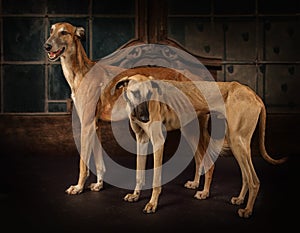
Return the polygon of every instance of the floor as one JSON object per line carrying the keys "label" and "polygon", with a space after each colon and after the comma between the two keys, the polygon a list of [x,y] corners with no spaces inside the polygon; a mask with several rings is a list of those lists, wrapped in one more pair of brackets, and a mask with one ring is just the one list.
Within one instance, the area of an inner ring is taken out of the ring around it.
{"label": "floor", "polygon": [[[280,229],[290,229],[293,217],[292,208],[298,206],[299,202],[293,195],[296,182],[296,166],[299,162],[298,156],[292,156],[287,163],[277,166],[269,164],[259,156],[253,157],[253,162],[258,176],[261,182],[261,187],[254,208],[253,215],[248,219],[239,218],[237,213],[238,207],[230,204],[231,197],[239,193],[241,181],[240,171],[233,157],[219,157],[217,161],[210,196],[207,200],[198,200],[193,197],[195,191],[182,187],[186,181],[193,178],[193,162],[176,178],[163,186],[158,208],[156,214],[144,214],[142,210],[150,198],[151,190],[142,191],[140,201],[133,203],[124,202],[122,198],[130,191],[112,186],[106,183],[100,192],[92,192],[87,189],[80,195],[69,196],[64,192],[67,187],[77,181],[79,156],[73,153],[68,155],[64,152],[53,154],[37,154],[12,148],[1,152],[0,163],[1,168],[0,175],[5,178],[1,180],[0,192],[1,216],[1,227],[12,232],[19,229],[26,230],[30,232],[132,232],[205,232],[217,232],[221,231],[240,232],[276,232]],[[134,158],[120,155],[115,155],[124,162],[134,162]],[[96,177],[92,174],[87,182],[91,182]]]}

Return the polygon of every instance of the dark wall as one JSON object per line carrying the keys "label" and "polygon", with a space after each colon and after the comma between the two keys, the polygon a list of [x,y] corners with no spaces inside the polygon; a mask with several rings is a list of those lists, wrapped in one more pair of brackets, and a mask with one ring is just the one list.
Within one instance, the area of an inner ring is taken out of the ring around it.
{"label": "dark wall", "polygon": [[[62,150],[69,154],[76,150],[72,134],[71,115],[67,112],[69,104],[70,90],[62,73],[60,62],[49,63],[42,45],[48,37],[51,24],[60,21],[66,21],[86,29],[86,38],[82,41],[88,56],[94,60],[104,57],[142,34],[146,39],[149,32],[149,22],[155,22],[151,4],[158,0],[38,0],[0,0],[0,133],[1,148],[27,150],[36,153],[55,153]],[[250,86],[262,97],[267,106],[268,116],[266,136],[267,149],[273,154],[299,154],[298,134],[299,130],[300,107],[299,103],[300,77],[299,43],[300,39],[299,8],[299,0],[274,1],[266,0],[209,0],[193,1],[165,0],[168,4],[167,9],[163,10],[167,28],[164,28],[169,39],[175,40],[190,52],[203,57],[221,58],[223,68],[217,71],[217,79],[221,81],[237,80]],[[105,130],[104,139],[110,146],[114,145],[111,131]],[[144,19],[136,21],[136,17]],[[148,11],[142,8],[148,6]]]}
{"label": "dark wall", "polygon": [[[168,36],[178,42],[189,51],[200,56],[217,57],[222,59],[222,70],[217,73],[218,80],[224,81],[237,80],[250,86],[261,96],[266,104],[269,113],[299,113],[300,107],[300,100],[298,92],[300,88],[300,63],[299,56],[300,46],[299,1],[291,0],[276,2],[269,0],[220,0],[186,1],[170,0],[167,6]],[[135,18],[138,14],[135,0],[76,0],[72,1],[62,0],[0,0],[1,56],[1,74],[0,113],[54,113],[67,111],[67,100],[70,96],[70,90],[63,76],[59,62],[49,63],[43,49],[43,45],[49,34],[50,24],[60,21],[68,21],[73,24],[83,26],[86,30],[86,38],[83,43],[89,57],[93,59],[99,59],[111,53],[136,36],[136,23]],[[147,0],[137,0],[137,2],[147,2]]]}
{"label": "dark wall", "polygon": [[191,1],[169,0],[169,37],[173,38],[182,44],[191,52],[203,56],[221,57],[223,62],[223,69],[218,74],[218,81],[229,81],[236,80],[248,85],[262,97],[269,113],[289,113],[300,112],[300,100],[298,92],[300,85],[300,75],[299,56],[300,46],[298,42],[300,38],[299,1],[282,1],[276,2],[268,0],[247,0],[243,1],[233,0],[197,1],[192,3]]}
{"label": "dark wall", "polygon": [[23,112],[28,113],[67,112],[67,99],[70,98],[70,89],[64,78],[59,62],[49,63],[43,49],[43,45],[49,35],[49,28],[53,23],[61,21],[67,21],[77,26],[83,26],[86,30],[86,38],[82,41],[87,53],[89,57],[96,60],[109,54],[134,37],[135,23],[134,19],[135,5],[134,0],[103,0],[99,1],[85,0],[76,0],[72,1],[62,0],[43,0],[39,1],[27,0],[1,0],[1,29],[2,27],[1,39],[1,113],[18,113]]}

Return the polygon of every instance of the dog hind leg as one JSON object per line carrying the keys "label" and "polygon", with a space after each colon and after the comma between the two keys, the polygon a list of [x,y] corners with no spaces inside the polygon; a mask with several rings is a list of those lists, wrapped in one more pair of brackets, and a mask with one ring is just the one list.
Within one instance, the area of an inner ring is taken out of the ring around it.
{"label": "dog hind leg", "polygon": [[212,165],[208,171],[204,174],[205,177],[204,186],[203,190],[199,191],[197,191],[194,197],[201,200],[204,199],[208,198],[210,193],[210,188],[213,176],[214,169],[214,165]]}
{"label": "dog hind leg", "polygon": [[201,159],[201,155],[199,151],[197,150],[194,157],[195,163],[195,171],[194,180],[192,181],[187,181],[184,186],[185,187],[189,189],[195,189],[199,187],[199,183],[201,175],[200,167]]}
{"label": "dog hind leg", "polygon": [[[201,175],[200,165],[204,154],[205,154],[205,145],[204,147],[205,142],[203,142],[202,138],[198,138],[194,137],[193,135],[185,134],[185,131],[182,131],[184,136],[186,137],[188,142],[192,149],[195,148],[196,148],[196,150],[194,154],[195,167],[195,171],[194,180],[192,181],[187,181],[184,186],[185,187],[191,189],[195,189],[199,187],[199,183]],[[202,128],[200,128],[200,137],[202,137],[202,133],[204,129]],[[203,127],[205,126],[200,122],[199,124]]]}
{"label": "dog hind leg", "polygon": [[232,151],[240,167],[242,175],[242,179],[243,183],[240,193],[238,197],[232,197],[231,203],[239,205],[243,203],[247,191],[249,191],[248,201],[244,209],[240,208],[238,211],[239,216],[242,217],[247,218],[251,216],[253,209],[254,203],[258,193],[260,183],[258,178],[256,174],[252,163],[251,156],[250,141],[236,137],[238,138],[231,140],[232,145]]}

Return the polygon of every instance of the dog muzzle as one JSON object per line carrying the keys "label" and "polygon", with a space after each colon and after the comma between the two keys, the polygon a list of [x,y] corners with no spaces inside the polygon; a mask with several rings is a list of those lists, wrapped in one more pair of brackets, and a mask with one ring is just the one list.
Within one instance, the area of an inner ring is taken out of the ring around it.
{"label": "dog muzzle", "polygon": [[134,117],[139,121],[145,123],[149,122],[150,118],[149,119],[148,102],[149,101],[145,102],[144,102],[140,104],[133,108],[132,113],[131,113],[133,117]]}

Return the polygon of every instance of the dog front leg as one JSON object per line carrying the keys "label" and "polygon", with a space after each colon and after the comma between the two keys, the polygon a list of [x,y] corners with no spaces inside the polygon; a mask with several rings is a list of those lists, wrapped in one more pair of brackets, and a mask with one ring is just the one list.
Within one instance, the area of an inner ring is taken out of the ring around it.
{"label": "dog front leg", "polygon": [[96,183],[92,183],[88,186],[91,190],[92,191],[100,191],[103,187],[103,176],[105,172],[105,165],[103,160],[102,149],[101,141],[101,137],[98,138],[96,134],[95,137],[94,146],[93,148],[94,158],[96,170],[97,181]]}
{"label": "dog front leg", "polygon": [[79,176],[77,185],[71,185],[65,192],[68,194],[74,195],[75,194],[80,194],[83,190],[84,185],[86,180],[89,175],[89,170],[87,166],[85,161],[84,161],[81,156],[79,166],[80,171],[79,172]]}
{"label": "dog front leg", "polygon": [[124,198],[125,201],[132,202],[138,201],[141,191],[142,188],[145,183],[145,172],[147,156],[147,151],[149,139],[145,134],[143,138],[141,135],[137,135],[137,151],[136,170],[136,184],[134,192],[131,194],[127,194]]}
{"label": "dog front leg", "polygon": [[95,131],[93,127],[86,127],[86,128],[82,130],[81,137],[81,150],[80,157],[79,172],[79,176],[77,185],[71,185],[65,192],[68,194],[72,194],[72,195],[76,194],[80,194],[83,190],[87,177],[88,179],[89,173],[89,168],[88,166],[91,155],[94,139]]}
{"label": "dog front leg", "polygon": [[165,141],[162,133],[161,122],[159,121],[154,121],[151,126],[150,129],[150,136],[154,151],[154,165],[153,178],[153,182],[152,187],[153,187],[151,199],[150,200],[146,205],[144,209],[144,213],[153,213],[156,211],[158,203],[159,196],[162,190],[161,185],[162,166],[164,147],[164,143]]}
{"label": "dog front leg", "polygon": [[143,213],[153,213],[156,211],[158,203],[159,196],[161,192],[161,178],[162,166],[163,150],[163,146],[160,147],[162,148],[160,148],[154,152],[154,158],[153,185],[152,195],[150,200],[146,205],[143,211],[145,212]]}

